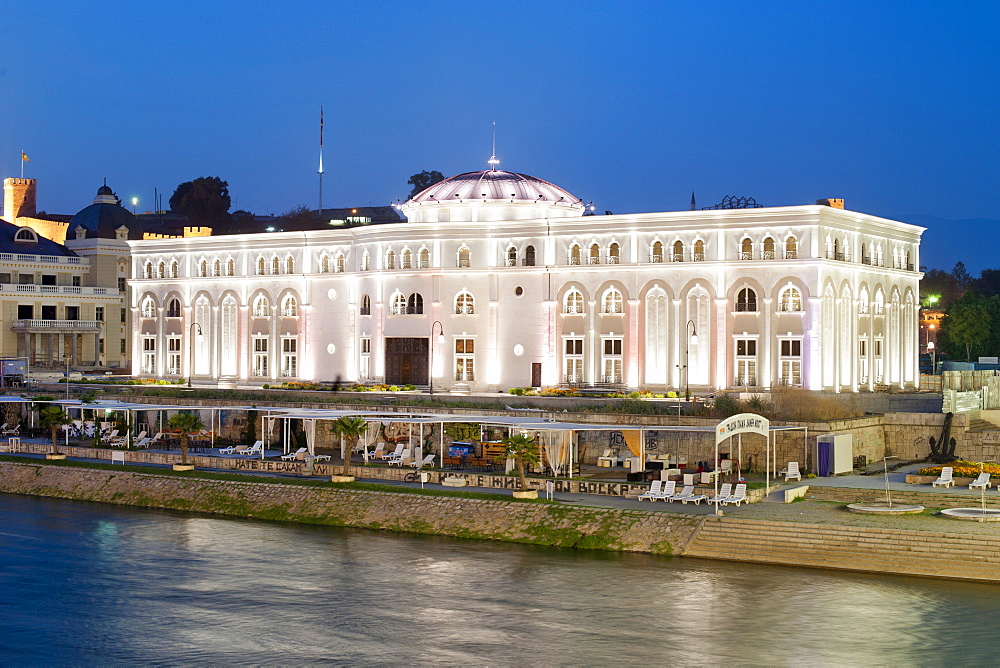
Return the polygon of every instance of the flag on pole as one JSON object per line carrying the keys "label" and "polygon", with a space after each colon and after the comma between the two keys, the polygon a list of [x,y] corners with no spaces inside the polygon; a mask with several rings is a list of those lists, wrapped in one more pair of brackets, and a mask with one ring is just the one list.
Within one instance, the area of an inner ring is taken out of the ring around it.
{"label": "flag on pole", "polygon": [[323,108],[321,104],[320,122],[319,125],[320,134],[319,135],[319,145],[321,149],[323,146],[323,128],[324,124],[323,115]]}
{"label": "flag on pole", "polygon": [[21,158],[22,162],[30,162],[29,158],[23,150],[22,150],[21,154]]}

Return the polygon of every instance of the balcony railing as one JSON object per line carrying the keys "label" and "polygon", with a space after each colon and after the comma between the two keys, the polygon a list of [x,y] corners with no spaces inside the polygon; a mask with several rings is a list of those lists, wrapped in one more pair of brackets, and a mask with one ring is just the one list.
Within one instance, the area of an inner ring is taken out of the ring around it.
{"label": "balcony railing", "polygon": [[753,252],[741,251],[739,254],[739,260],[743,261],[752,260],[753,258]]}
{"label": "balcony railing", "polygon": [[70,286],[61,286],[26,284],[0,284],[0,292],[26,294],[24,293],[45,294],[82,295],[99,296],[119,296],[118,288]]}
{"label": "balcony railing", "polygon": [[786,250],[785,253],[785,259],[797,259],[797,251],[795,250]]}
{"label": "balcony railing", "polygon": [[650,257],[650,262],[653,263],[663,263],[663,255],[661,254],[651,254]]}
{"label": "balcony railing", "polygon": [[466,268],[470,267],[470,259],[466,258],[461,258],[457,260],[457,266]]}
{"label": "balcony railing", "polygon": [[618,255],[610,255],[608,256],[607,257],[607,263],[610,264],[620,264],[620,256]]}
{"label": "balcony railing", "polygon": [[588,257],[588,264],[593,265],[597,265],[601,264],[601,260],[600,256],[596,256],[592,255]]}
{"label": "balcony railing", "polygon": [[801,305],[796,303],[790,302],[779,302],[777,310],[781,312],[797,312],[801,310]]}
{"label": "balcony railing", "polygon": [[735,310],[738,312],[757,312],[757,304],[754,302],[737,302],[735,305]]}
{"label": "balcony railing", "polygon": [[705,253],[703,252],[696,252],[692,254],[692,261],[698,262],[705,261]]}
{"label": "balcony railing", "polygon": [[104,324],[100,321],[92,320],[63,320],[33,319],[19,319],[12,322],[11,329],[15,331],[34,332],[99,332]]}
{"label": "balcony railing", "polygon": [[507,257],[505,261],[505,265],[504,266],[508,267],[512,267],[517,266],[517,262],[516,258],[511,258]]}
{"label": "balcony railing", "polygon": [[737,376],[734,380],[734,386],[739,387],[753,387],[757,385],[756,376]]}
{"label": "balcony railing", "polygon": [[0,262],[23,262],[38,263],[61,264],[75,264],[75,265],[88,264],[85,260],[79,257],[53,256],[26,254],[0,253]]}
{"label": "balcony railing", "polygon": [[581,264],[581,257],[571,256],[568,259],[568,264],[576,266]]}
{"label": "balcony railing", "polygon": [[763,250],[761,256],[762,260],[771,260],[775,259],[775,252],[772,250]]}
{"label": "balcony railing", "polygon": [[535,266],[535,258],[532,257],[530,258],[525,257],[522,261],[522,266]]}
{"label": "balcony railing", "polygon": [[468,372],[456,372],[454,380],[460,382],[475,382],[474,373]]}

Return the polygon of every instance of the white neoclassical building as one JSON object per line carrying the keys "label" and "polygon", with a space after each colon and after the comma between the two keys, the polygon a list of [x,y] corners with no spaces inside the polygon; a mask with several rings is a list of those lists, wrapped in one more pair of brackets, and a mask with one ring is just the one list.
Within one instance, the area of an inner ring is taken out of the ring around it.
{"label": "white neoclassical building", "polygon": [[168,378],[193,375],[195,383],[273,383],[285,380],[362,381],[426,385],[431,375],[435,388],[489,391],[518,386],[603,385],[655,389],[769,388],[780,384],[849,392],[881,385],[908,387],[917,383],[919,227],[825,205],[586,216],[583,202],[558,186],[530,176],[492,169],[458,175],[428,188],[400,207],[408,222],[302,232],[133,241],[134,374]]}

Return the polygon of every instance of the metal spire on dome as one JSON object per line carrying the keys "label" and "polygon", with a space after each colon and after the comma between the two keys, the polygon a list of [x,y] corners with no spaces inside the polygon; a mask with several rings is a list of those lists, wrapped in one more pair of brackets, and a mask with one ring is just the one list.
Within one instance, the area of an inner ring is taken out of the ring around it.
{"label": "metal spire on dome", "polygon": [[496,123],[494,120],[493,125],[492,155],[488,161],[491,171],[496,171],[496,168],[500,163],[495,154],[496,152]]}

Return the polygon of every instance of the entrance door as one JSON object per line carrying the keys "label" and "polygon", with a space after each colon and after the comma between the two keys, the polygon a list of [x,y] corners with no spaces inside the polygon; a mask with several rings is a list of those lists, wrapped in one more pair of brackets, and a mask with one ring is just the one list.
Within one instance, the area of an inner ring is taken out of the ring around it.
{"label": "entrance door", "polygon": [[531,372],[531,383],[532,387],[541,387],[542,383],[542,363],[532,363]]}
{"label": "entrance door", "polygon": [[417,338],[392,337],[386,338],[385,357],[385,383],[392,385],[423,385],[428,383],[428,365],[429,359],[428,338]]}

